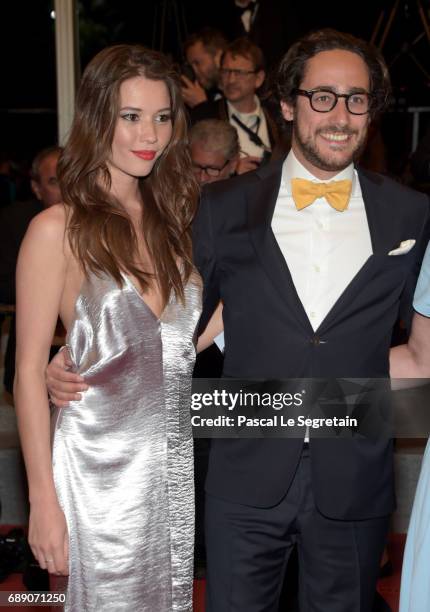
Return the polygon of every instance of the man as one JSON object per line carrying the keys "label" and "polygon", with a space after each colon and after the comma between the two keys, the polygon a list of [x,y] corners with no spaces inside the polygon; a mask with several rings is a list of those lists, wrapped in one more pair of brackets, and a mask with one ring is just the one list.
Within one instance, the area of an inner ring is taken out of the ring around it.
{"label": "man", "polygon": [[207,183],[216,182],[231,177],[236,171],[239,160],[239,144],[236,130],[227,122],[219,119],[207,119],[196,123],[191,129],[189,133],[190,150],[194,172],[200,184],[203,185]]}
{"label": "man", "polygon": [[56,176],[57,163],[62,150],[60,147],[49,147],[39,152],[33,160],[30,172],[31,187],[36,199],[23,202],[16,202],[3,209],[0,214],[0,301],[6,303],[15,303],[15,267],[20,245],[28,225],[33,217],[44,209],[62,200]]}
{"label": "man", "polygon": [[[393,326],[399,314],[408,321],[416,275],[427,234],[423,230],[429,214],[426,196],[405,189],[390,180],[354,169],[353,162],[365,141],[370,118],[383,108],[388,92],[387,69],[380,56],[365,43],[346,35],[329,30],[311,34],[293,46],[280,65],[278,83],[284,118],[293,122],[292,150],[284,162],[276,162],[227,183],[207,186],[195,224],[195,255],[205,284],[203,325],[222,294],[226,344],[224,376],[241,379],[322,378],[347,377],[388,377],[388,354]],[[207,612],[257,612],[277,610],[278,595],[286,560],[295,542],[299,552],[301,610],[316,612],[371,612],[379,566],[394,497],[391,442],[360,438],[346,439],[213,440],[206,489],[206,538],[208,557]],[[387,255],[406,240],[417,241],[409,251],[401,246],[398,257]],[[337,181],[327,188],[319,183]]]}
{"label": "man", "polygon": [[[195,260],[204,280],[204,310],[201,324],[203,328],[222,295],[225,342],[224,376],[237,379],[338,378],[388,378],[388,355],[393,327],[399,314],[408,323],[417,274],[428,235],[428,198],[381,176],[355,169],[353,163],[365,140],[370,119],[383,109],[389,90],[388,71],[379,53],[362,41],[332,30],[321,30],[298,41],[283,58],[277,78],[284,119],[293,122],[292,149],[287,158],[231,180],[206,186],[195,224]],[[305,431],[302,438],[278,439],[215,439],[212,444],[206,490],[206,539],[208,559],[207,612],[276,612],[285,565],[293,545],[298,544],[302,612],[370,612],[394,496],[391,442],[358,435],[347,438],[308,438]]]}
{"label": "man", "polygon": [[221,56],[227,44],[226,40],[220,32],[211,28],[204,28],[200,32],[193,34],[185,41],[184,50],[187,62],[193,70],[197,81],[193,81],[185,75],[181,77],[183,83],[182,92],[185,103],[191,108],[203,102],[216,98],[219,94],[218,83],[220,62]]}
{"label": "man", "polygon": [[[62,151],[61,147],[53,146],[42,150],[35,156],[30,171],[31,187],[36,199],[23,202],[15,202],[1,210],[0,215],[0,303],[15,304],[15,271],[18,254],[21,243],[31,219],[44,209],[61,201],[61,195],[56,175],[58,159]],[[13,320],[9,337],[5,358],[4,386],[8,392],[12,394],[15,362],[15,325]]]}
{"label": "man", "polygon": [[62,151],[62,147],[54,146],[42,150],[34,158],[31,169],[31,188],[38,201],[42,204],[43,208],[47,208],[61,201],[61,194],[57,178],[57,164]]}
{"label": "man", "polygon": [[262,1],[256,0],[224,0],[219,6],[219,11],[223,16],[223,24],[222,29],[230,40],[245,35],[262,49],[270,70],[277,65],[281,58],[292,42],[296,40],[301,30],[299,17],[298,5],[291,6],[292,3],[287,0],[266,0]]}
{"label": "man", "polygon": [[246,38],[234,40],[227,48],[221,58],[220,83],[225,98],[212,102],[206,102],[195,107],[191,113],[192,123],[209,118],[217,118],[228,121],[237,129],[241,153],[240,173],[250,170],[254,170],[258,165],[272,157],[277,158],[286,151],[287,145],[283,140],[268,107],[260,102],[256,92],[262,86],[265,79],[264,60],[261,50]]}

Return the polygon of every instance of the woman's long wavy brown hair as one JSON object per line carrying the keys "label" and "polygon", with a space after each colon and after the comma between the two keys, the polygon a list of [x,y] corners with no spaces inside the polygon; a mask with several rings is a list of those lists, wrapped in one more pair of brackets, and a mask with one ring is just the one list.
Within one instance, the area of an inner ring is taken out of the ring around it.
{"label": "woman's long wavy brown hair", "polygon": [[[178,299],[184,300],[184,285],[192,272],[191,224],[197,204],[198,186],[193,174],[187,146],[187,121],[181,96],[178,76],[164,55],[137,45],[117,45],[105,49],[93,58],[84,72],[77,96],[75,115],[69,138],[59,162],[58,174],[64,201],[70,208],[68,235],[72,251],[85,273],[108,273],[122,286],[122,273],[128,273],[136,277],[143,291],[147,290],[155,276],[165,305],[173,291]],[[172,111],[172,138],[150,174],[139,181],[144,206],[142,212],[142,231],[154,272],[150,274],[138,265],[138,241],[131,220],[124,207],[110,192],[111,179],[107,163],[110,155],[114,132],[119,113],[119,89],[124,80],[140,76],[166,83],[170,96]]]}

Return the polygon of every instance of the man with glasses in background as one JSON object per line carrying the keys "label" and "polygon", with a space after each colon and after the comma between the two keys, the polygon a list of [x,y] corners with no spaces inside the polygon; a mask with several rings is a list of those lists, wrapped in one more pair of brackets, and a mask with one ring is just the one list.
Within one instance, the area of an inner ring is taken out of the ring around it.
{"label": "man with glasses in background", "polygon": [[262,86],[265,80],[264,61],[263,54],[259,48],[246,38],[240,38],[228,45],[221,58],[221,65],[219,73],[219,83],[224,95],[221,99],[210,102],[205,102],[194,107],[190,113],[192,124],[202,119],[215,118],[226,120],[237,130],[241,154],[238,169],[239,174],[253,169],[273,158],[280,158],[288,148],[288,143],[285,136],[281,135],[268,105],[260,101],[257,92]]}
{"label": "man with glasses in background", "polygon": [[226,121],[215,119],[208,119],[197,122],[191,129],[189,135],[190,150],[194,172],[198,180],[201,185],[225,179],[230,177],[235,174],[238,166],[240,149],[236,130]]}

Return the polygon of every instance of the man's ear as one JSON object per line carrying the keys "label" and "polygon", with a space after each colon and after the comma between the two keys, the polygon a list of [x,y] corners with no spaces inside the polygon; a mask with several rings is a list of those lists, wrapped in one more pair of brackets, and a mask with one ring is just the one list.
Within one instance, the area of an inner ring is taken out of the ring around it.
{"label": "man's ear", "polygon": [[265,71],[263,70],[259,70],[256,74],[256,89],[259,89],[262,85],[265,79]]}
{"label": "man's ear", "polygon": [[40,189],[38,182],[34,180],[31,180],[31,188],[37,199],[40,201],[42,200]]}
{"label": "man's ear", "polygon": [[282,114],[285,120],[289,122],[294,120],[294,108],[291,104],[284,101],[281,101],[280,105]]}

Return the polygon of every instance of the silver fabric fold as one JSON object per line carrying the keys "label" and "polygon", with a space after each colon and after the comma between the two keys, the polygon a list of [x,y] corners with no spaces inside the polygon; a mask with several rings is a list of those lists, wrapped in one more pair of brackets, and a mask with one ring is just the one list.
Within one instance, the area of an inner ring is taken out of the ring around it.
{"label": "silver fabric fold", "polygon": [[201,283],[197,278],[187,284],[185,306],[172,298],[159,320],[152,312],[129,279],[125,277],[122,289],[110,278],[91,276],[83,285],[76,305],[74,322],[69,331],[67,342],[76,371],[83,375],[90,386],[80,401],[71,402],[69,408],[54,411],[53,434],[53,466],[57,493],[68,524],[70,548],[70,573],[65,611],[78,612],[192,612],[192,596],[194,508],[192,441],[189,409],[192,370],[195,358],[194,338],[201,307]]}

